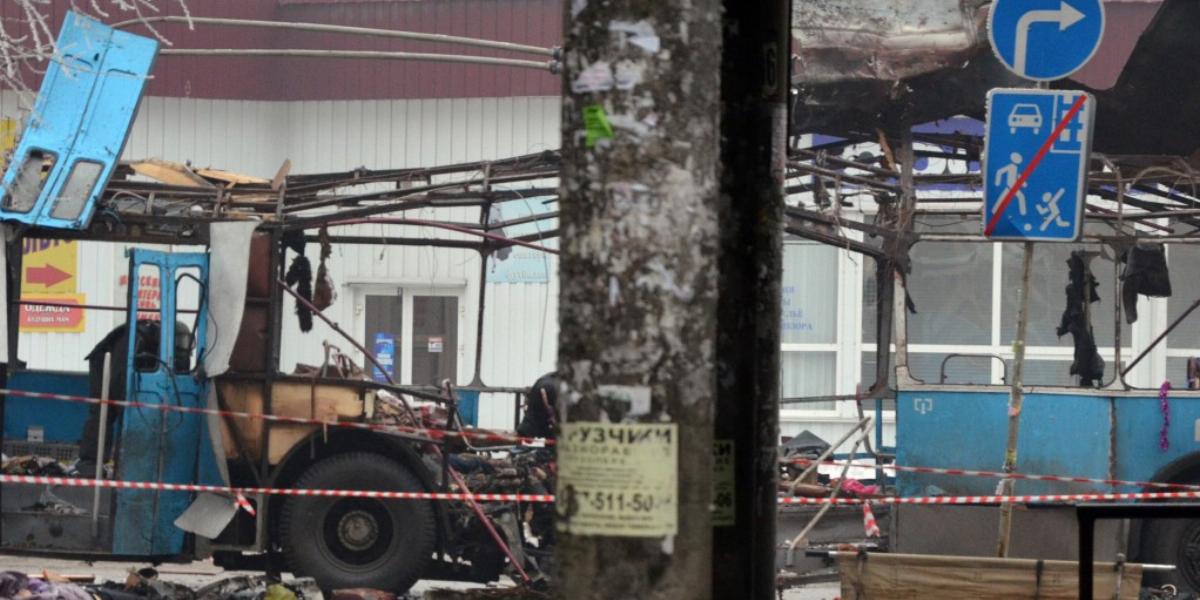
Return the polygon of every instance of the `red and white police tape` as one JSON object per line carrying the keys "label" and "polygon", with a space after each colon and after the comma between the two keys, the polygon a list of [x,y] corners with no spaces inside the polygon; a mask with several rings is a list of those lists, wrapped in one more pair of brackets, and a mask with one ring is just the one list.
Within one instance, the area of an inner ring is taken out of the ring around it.
{"label": "red and white police tape", "polygon": [[1066,504],[1082,502],[1104,502],[1138,500],[1167,500],[1200,498],[1200,490],[1195,491],[1163,492],[1054,494],[1039,495],[983,496],[952,496],[902,497],[882,496],[867,498],[835,498],[821,497],[813,498],[805,497],[779,498],[779,504],[806,505],[832,504],[849,505],[868,503],[891,505],[903,504],[924,505],[993,505],[1005,503],[1022,504]]}
{"label": "red and white police tape", "polygon": [[[412,500],[507,502],[525,502],[546,503],[553,502],[555,497],[549,494],[470,493],[444,492],[414,492],[371,490],[340,490],[322,489],[233,487],[193,484],[119,481],[31,475],[0,475],[0,484],[14,484],[171,491],[180,492],[207,492],[249,496],[260,495],[278,495],[312,497],[341,497]],[[886,505],[905,504],[928,505],[988,505],[1004,503],[1035,504],[1140,500],[1200,499],[1200,490],[1171,492],[1100,493],[988,496],[881,497],[865,498],[849,498],[807,497],[779,498],[779,504],[806,505],[835,504],[839,505],[880,504]]]}
{"label": "red and white police tape", "polygon": [[245,511],[252,516],[257,516],[257,512],[253,505],[245,496],[240,493],[235,495],[235,502],[237,506]]}
{"label": "red and white police tape", "polygon": [[0,484],[16,484],[79,487],[93,487],[181,492],[205,492],[243,496],[266,495],[279,495],[313,497],[343,497],[412,500],[435,500],[458,501],[471,500],[489,502],[554,502],[554,496],[547,494],[518,494],[390,491],[376,490],[340,490],[297,488],[268,488],[216,486],[212,485],[89,479],[51,476],[25,475],[0,475]]}
{"label": "red and white police tape", "polygon": [[[1101,484],[1148,488],[1188,490],[1200,490],[1200,485],[1194,484],[1122,480],[1019,473],[1007,473],[992,471],[909,466],[890,464],[878,465],[839,461],[822,461],[821,465],[834,466],[848,466],[862,468],[946,475],[1040,481]],[[792,460],[793,464],[810,465],[813,461],[801,458]]]}
{"label": "red and white police tape", "polygon": [[105,400],[82,396],[37,392],[0,388],[0,395],[91,404],[104,404],[129,408],[137,408],[193,414],[212,415],[248,419],[258,419],[266,421],[379,431],[386,431],[428,436],[432,440],[447,438],[464,438],[474,440],[529,445],[534,446],[553,445],[555,440],[539,438],[528,438],[481,430],[453,431],[396,425],[343,421],[330,421],[308,418],[212,409],[165,404],[153,404],[135,401],[115,400]]}

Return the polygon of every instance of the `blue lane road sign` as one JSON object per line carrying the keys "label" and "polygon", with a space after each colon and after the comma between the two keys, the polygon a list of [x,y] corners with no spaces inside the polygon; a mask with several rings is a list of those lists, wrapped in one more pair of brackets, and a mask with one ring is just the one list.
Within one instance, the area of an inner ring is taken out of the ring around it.
{"label": "blue lane road sign", "polygon": [[1001,61],[1017,75],[1031,80],[1046,81],[1063,78],[1078,70],[1092,57],[1099,45],[1104,29],[1104,12],[1101,0],[994,0],[989,15],[989,35],[992,47]]}
{"label": "blue lane road sign", "polygon": [[987,121],[984,161],[984,200],[983,223],[985,237],[996,240],[1050,241],[1074,241],[1080,236],[1086,193],[1086,178],[1090,156],[1095,98],[1089,94],[1072,90],[994,89],[988,93]]}

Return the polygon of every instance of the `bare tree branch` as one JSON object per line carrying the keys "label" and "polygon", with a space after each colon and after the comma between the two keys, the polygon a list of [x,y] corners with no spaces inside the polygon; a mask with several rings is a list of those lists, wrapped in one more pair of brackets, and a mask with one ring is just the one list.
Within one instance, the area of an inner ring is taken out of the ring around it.
{"label": "bare tree branch", "polygon": [[[10,90],[18,93],[24,106],[32,106],[34,84],[55,59],[57,31],[51,20],[51,8],[61,0],[2,0],[10,7],[15,7],[15,14],[0,19],[0,90]],[[186,0],[69,0],[71,9],[82,14],[103,19],[121,18],[141,20],[149,32],[165,45],[172,45],[166,37],[145,20],[149,17],[159,15],[164,9],[177,8],[188,21],[188,27],[192,30],[191,15]]]}

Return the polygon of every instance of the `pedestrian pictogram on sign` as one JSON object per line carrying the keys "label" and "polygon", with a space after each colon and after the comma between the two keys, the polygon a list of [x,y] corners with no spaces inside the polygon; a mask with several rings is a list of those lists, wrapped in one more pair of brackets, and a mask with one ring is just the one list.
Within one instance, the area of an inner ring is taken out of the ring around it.
{"label": "pedestrian pictogram on sign", "polygon": [[1086,176],[1090,158],[1091,134],[1095,103],[1091,95],[1076,91],[994,89],[988,95],[987,124],[984,161],[984,235],[992,239],[1039,241],[1075,241],[1080,235],[1086,195]]}
{"label": "pedestrian pictogram on sign", "polygon": [[989,35],[992,47],[1002,63],[1019,76],[1032,80],[1047,81],[1066,77],[1084,65],[1097,50],[1104,30],[1104,13],[1101,0],[995,0],[989,12]]}

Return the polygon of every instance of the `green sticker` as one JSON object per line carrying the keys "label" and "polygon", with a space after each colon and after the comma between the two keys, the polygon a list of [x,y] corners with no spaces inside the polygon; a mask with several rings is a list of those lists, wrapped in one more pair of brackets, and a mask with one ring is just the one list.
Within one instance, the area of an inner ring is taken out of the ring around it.
{"label": "green sticker", "polygon": [[603,139],[609,139],[613,138],[613,129],[607,118],[604,108],[598,104],[583,107],[583,117],[587,135],[586,140],[587,147],[593,147],[598,140]]}

